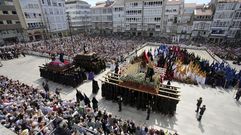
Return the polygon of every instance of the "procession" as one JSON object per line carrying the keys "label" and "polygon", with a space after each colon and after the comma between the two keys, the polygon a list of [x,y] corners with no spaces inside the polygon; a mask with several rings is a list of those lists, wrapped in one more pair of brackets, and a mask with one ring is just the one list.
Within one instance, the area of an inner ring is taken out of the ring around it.
{"label": "procession", "polygon": [[240,117],[241,107],[241,10],[241,0],[206,0],[200,1],[186,0],[103,0],[0,0],[0,135],[240,135],[241,121]]}
{"label": "procession", "polygon": [[[112,100],[117,107],[119,112],[123,112],[123,106],[128,106],[135,107],[139,110],[143,111],[147,111],[147,116],[146,120],[150,119],[153,112],[159,113],[170,117],[174,116],[181,100],[180,98],[182,94],[177,86],[171,85],[171,82],[175,81],[188,84],[201,85],[210,85],[210,87],[222,87],[226,89],[231,87],[240,88],[239,83],[241,77],[240,72],[223,63],[215,62],[211,63],[207,60],[201,58],[192,53],[189,53],[186,48],[182,48],[174,44],[166,44],[162,43],[148,49],[148,44],[144,45],[144,51],[139,51],[139,56],[135,55],[137,51],[130,49],[130,52],[123,53],[124,61],[118,58],[108,59],[103,58],[106,53],[102,52],[104,54],[96,53],[97,56],[104,60],[106,65],[110,64],[110,69],[101,81],[94,81],[96,74],[90,71],[94,68],[88,69],[91,65],[84,67],[80,63],[79,67],[73,70],[78,77],[68,79],[56,74],[58,70],[62,68],[66,65],[68,66],[67,60],[74,61],[81,59],[89,60],[93,59],[92,53],[96,50],[85,44],[79,47],[81,53],[74,54],[76,58],[68,58],[72,55],[64,51],[51,49],[43,53],[50,52],[47,58],[55,65],[50,74],[50,70],[40,68],[40,76],[52,81],[65,85],[71,84],[71,86],[76,87],[88,80],[93,80],[92,85],[92,93],[97,94],[101,92],[101,96],[107,100]],[[43,134],[48,134],[53,130],[47,126],[48,122],[52,122],[57,115],[63,119],[67,120],[66,125],[55,125],[56,133],[63,132],[66,134],[72,134],[77,131],[81,133],[93,133],[97,134],[108,133],[113,133],[118,134],[122,132],[127,133],[142,132],[158,134],[162,134],[169,131],[155,129],[146,127],[136,126],[135,131],[122,129],[125,125],[121,125],[117,118],[117,128],[99,127],[97,123],[107,119],[107,123],[111,122],[114,118],[104,110],[99,110],[98,103],[100,99],[93,97],[89,97],[84,93],[76,90],[76,100],[67,101],[71,107],[63,106],[64,100],[58,102],[61,91],[62,89],[50,90],[49,86],[49,80],[43,86],[40,92],[41,98],[47,99],[53,102],[51,106],[48,102],[49,112],[41,112],[51,116],[37,115],[38,119],[45,118],[44,120],[39,121],[42,125],[32,127],[27,130],[18,126],[11,121],[6,121],[2,118],[2,124],[11,129],[17,133],[29,132],[31,135],[35,129]],[[2,96],[3,109],[8,106],[14,110],[14,99],[6,98],[9,96]],[[129,76],[139,76],[138,84],[126,80]],[[38,101],[42,101],[38,97],[37,105],[29,105],[34,110],[44,108]],[[8,79],[2,76],[2,93],[6,88]],[[14,46],[21,49],[26,55],[30,51],[29,47],[25,51],[19,44]],[[79,115],[83,117],[76,124],[70,125]],[[238,101],[241,95],[239,90],[234,98]],[[77,114],[75,111],[78,106],[83,108],[84,112],[79,110]],[[201,109],[199,120],[201,120],[205,109]],[[104,117],[92,117],[96,114],[100,115],[102,112]],[[66,64],[57,66],[57,63],[62,61]],[[201,103],[197,103],[198,107],[197,112],[201,107]],[[15,114],[10,114],[10,117],[19,117]],[[72,115],[72,118],[64,116],[64,114]],[[27,43],[26,45],[40,44],[39,43]],[[126,125],[133,124],[133,122],[127,121]],[[4,115],[10,109],[2,111]],[[118,42],[117,46],[121,46],[122,42]],[[35,88],[34,97],[36,92],[40,91]],[[176,131],[172,132],[168,132],[177,135]],[[138,88],[138,85],[142,85],[142,89]],[[26,120],[27,124],[33,125]],[[154,90],[152,95],[150,89]],[[105,71],[103,68],[100,73]],[[69,70],[68,75],[72,74]],[[20,59],[25,56],[19,56]],[[156,90],[158,96],[155,96]],[[120,39],[112,39],[117,41]],[[88,46],[88,50],[84,47]],[[66,109],[70,107],[72,110]],[[95,118],[95,121],[90,119]],[[34,89],[32,86],[30,90]],[[80,81],[78,84],[76,81]],[[144,82],[146,84],[140,84]],[[87,123],[84,121],[90,121]],[[98,118],[103,118],[102,120]]]}

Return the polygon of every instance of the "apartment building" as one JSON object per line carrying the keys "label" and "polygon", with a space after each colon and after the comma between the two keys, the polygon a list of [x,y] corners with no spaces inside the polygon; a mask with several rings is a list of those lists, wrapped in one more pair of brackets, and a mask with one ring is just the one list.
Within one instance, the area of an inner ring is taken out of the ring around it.
{"label": "apartment building", "polygon": [[186,40],[190,38],[192,30],[192,17],[197,4],[195,3],[184,3],[184,9],[181,20],[181,23],[179,23],[177,31],[177,34],[180,35],[180,39],[184,39]]}
{"label": "apartment building", "polygon": [[215,4],[216,6],[212,24],[211,26],[211,30],[210,41],[215,43],[219,43],[229,41],[227,40],[231,41],[235,38],[240,38],[241,19],[241,0],[217,0]]}
{"label": "apartment building", "polygon": [[163,14],[165,5],[165,1],[161,0],[145,0],[141,1],[135,0],[126,0],[125,3],[125,20],[126,32],[130,32],[133,35],[153,36],[160,36],[163,30],[163,20],[164,16]]}
{"label": "apartment building", "polygon": [[55,37],[61,36],[64,34],[66,34],[66,32],[68,29],[68,24],[65,6],[65,1],[63,0],[41,0],[40,3],[41,9],[43,16],[43,23],[44,23],[47,30],[48,35]]}
{"label": "apartment building", "polygon": [[204,5],[203,7],[198,8],[194,10],[193,17],[193,23],[191,37],[193,41],[199,41],[203,42],[207,40],[210,35],[211,24],[212,24],[213,13],[211,9],[208,5]]}
{"label": "apartment building", "polygon": [[16,9],[13,3],[13,0],[3,0],[1,1],[0,2],[0,45],[5,45],[9,43],[17,42],[22,41],[24,40],[24,36],[22,33],[22,27],[21,27],[19,19],[17,14]]}
{"label": "apartment building", "polygon": [[165,33],[168,33],[170,35],[175,35],[178,31],[177,32],[178,28],[178,25],[181,24],[182,14],[183,16],[184,4],[184,0],[167,0],[166,3],[164,17],[164,21]]}
{"label": "apartment building", "polygon": [[92,28],[93,31],[103,33],[111,33],[113,30],[113,21],[112,4],[115,2],[113,1],[108,0],[104,2],[97,2],[95,6],[91,8]]}
{"label": "apartment building", "polygon": [[43,16],[41,6],[39,2],[39,0],[30,0],[32,1],[26,0],[14,0],[14,4],[16,8],[20,22],[24,32],[27,33],[28,38],[26,41],[31,40],[29,41],[41,40],[44,38],[44,34],[45,32],[44,28],[44,24],[42,16]]}
{"label": "apartment building", "polygon": [[91,24],[91,8],[90,10],[91,5],[84,1],[80,0],[69,0],[65,2],[66,8],[66,10],[67,16],[70,22],[71,28],[76,31],[90,31],[92,25]]}
{"label": "apartment building", "polygon": [[113,16],[113,32],[125,32],[126,27],[124,26],[126,25],[125,18],[125,0],[118,0],[114,2],[112,6],[113,10],[112,8]]}

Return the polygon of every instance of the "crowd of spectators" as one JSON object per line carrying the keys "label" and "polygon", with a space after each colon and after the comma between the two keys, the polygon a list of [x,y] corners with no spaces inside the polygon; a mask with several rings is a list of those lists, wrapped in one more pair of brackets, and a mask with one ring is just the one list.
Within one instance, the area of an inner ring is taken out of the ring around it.
{"label": "crowd of spectators", "polygon": [[8,60],[12,59],[17,58],[21,55],[19,54],[23,54],[25,56],[23,52],[18,48],[14,46],[10,46],[12,47],[1,47],[0,50],[0,59],[3,60]]}
{"label": "crowd of spectators", "polygon": [[[54,54],[62,52],[67,56],[72,57],[79,53],[84,49],[84,45],[88,46],[90,50],[95,52],[102,58],[107,60],[105,61],[109,61],[115,59],[132,51],[138,46],[142,45],[148,41],[152,42],[165,43],[171,43],[171,38],[156,38],[152,37],[152,38],[137,36],[138,37],[132,36],[125,36],[121,34],[114,34],[109,35],[83,34],[78,34],[71,37],[55,38],[54,39],[42,40],[36,42],[18,43],[13,45],[18,47],[22,46],[26,46],[23,48],[28,51],[32,51],[41,53]],[[235,46],[227,44],[221,43],[219,45],[209,43],[201,44],[197,46],[204,46],[213,52],[221,58],[229,60],[235,60],[239,56],[241,56],[241,47],[237,45]],[[14,54],[12,48],[8,51],[4,51],[5,58],[13,58]],[[180,40],[179,43],[184,44],[190,44],[189,40]],[[4,54],[2,48],[0,51],[0,56]],[[12,57],[9,57],[9,53],[10,55]],[[197,44],[196,43],[191,44]]]}
{"label": "crowd of spectators", "polygon": [[29,51],[33,51],[43,53],[51,54],[64,53],[66,56],[73,57],[78,53],[82,52],[84,48],[84,46],[87,46],[88,50],[91,51],[96,52],[99,57],[105,59],[107,62],[117,58],[121,56],[123,56],[129,52],[133,51],[136,47],[141,45],[145,43],[145,40],[140,38],[137,39],[133,38],[127,39],[129,38],[125,38],[113,36],[110,37],[106,36],[96,36],[80,34],[72,37],[72,39],[69,37],[59,38],[36,42],[30,42],[25,44],[25,50]]}
{"label": "crowd of spectators", "polygon": [[36,42],[18,43],[13,45],[14,47],[23,49],[27,52],[30,51],[37,52],[43,54],[49,54],[47,55],[55,54],[64,53],[64,55],[70,57],[68,58],[72,58],[77,54],[83,51],[85,45],[89,49],[87,50],[95,52],[100,57],[107,61],[105,62],[110,62],[111,60],[120,58],[120,57],[124,56],[139,46],[142,45],[147,42],[167,42],[167,40],[163,38],[151,38],[135,37],[125,36],[120,34],[104,35],[96,35],[92,34],[88,35],[84,34],[78,34],[71,37],[53,38],[55,39],[41,40]]}
{"label": "crowd of spectators", "polygon": [[221,58],[227,60],[237,60],[238,57],[241,57],[241,48],[238,42],[236,43],[220,42],[222,43],[216,44],[218,43],[207,42],[203,43],[203,41],[199,41],[201,42],[192,42],[193,45],[201,47],[205,47],[215,54],[216,55]]}
{"label": "crowd of spectators", "polygon": [[214,46],[208,46],[208,50],[209,49],[213,52],[218,56],[223,59],[230,60],[236,60],[239,55],[240,58],[241,54],[241,47],[235,47],[237,48],[230,47]]}
{"label": "crowd of spectators", "polygon": [[[9,79],[3,76],[0,76],[0,91],[1,95],[0,104],[0,123],[5,127],[10,129],[16,133],[22,135],[47,135],[53,133],[57,135],[66,135],[89,134],[94,134],[98,135],[105,134],[125,134],[148,135],[146,134],[155,135],[173,135],[173,134],[163,130],[162,129],[158,130],[150,128],[146,125],[141,126],[136,124],[133,120],[123,120],[112,115],[103,110],[92,109],[89,105],[85,105],[85,100],[78,102],[74,100],[61,100],[58,92],[51,92],[34,88],[33,86],[29,86],[23,83]],[[178,135],[175,132],[174,135]]]}

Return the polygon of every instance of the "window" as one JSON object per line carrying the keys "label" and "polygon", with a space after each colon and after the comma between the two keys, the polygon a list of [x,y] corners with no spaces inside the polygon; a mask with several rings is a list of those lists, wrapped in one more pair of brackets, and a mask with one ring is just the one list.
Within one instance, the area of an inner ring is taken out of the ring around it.
{"label": "window", "polygon": [[20,21],[16,21],[16,24],[20,24]]}
{"label": "window", "polygon": [[52,14],[53,14],[53,12],[51,8],[49,8],[49,13]]}
{"label": "window", "polygon": [[2,10],[3,14],[8,14],[8,11],[3,11]]}
{"label": "window", "polygon": [[34,8],[33,4],[29,4],[29,7],[30,9]]}
{"label": "window", "polygon": [[3,24],[3,22],[4,21],[0,20],[0,24]]}
{"label": "window", "polygon": [[28,18],[28,14],[25,12],[24,11],[25,18]]}
{"label": "window", "polygon": [[34,8],[39,9],[39,8],[38,4],[34,4]]}
{"label": "window", "polygon": [[12,14],[17,14],[16,11],[12,11]]}
{"label": "window", "polygon": [[57,3],[56,2],[52,2],[53,6],[57,6]]}
{"label": "window", "polygon": [[154,21],[158,22],[162,19],[160,17],[156,17],[155,19],[154,17]]}
{"label": "window", "polygon": [[177,21],[177,17],[174,17],[174,22],[176,25]]}
{"label": "window", "polygon": [[47,0],[48,5],[51,6],[51,4],[50,0]]}
{"label": "window", "polygon": [[45,2],[45,0],[42,0],[42,4],[46,3]]}
{"label": "window", "polygon": [[12,21],[11,20],[7,20],[7,24],[12,24]]}

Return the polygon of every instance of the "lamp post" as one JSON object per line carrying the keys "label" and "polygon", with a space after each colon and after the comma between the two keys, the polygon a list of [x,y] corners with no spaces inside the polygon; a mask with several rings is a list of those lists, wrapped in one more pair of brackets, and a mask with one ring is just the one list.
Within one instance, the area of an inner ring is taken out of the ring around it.
{"label": "lamp post", "polygon": [[84,11],[85,15],[84,13],[84,31],[86,34],[86,28],[88,24],[86,26],[87,20],[87,14],[86,16],[87,12],[88,11]]}
{"label": "lamp post", "polygon": [[73,42],[72,31],[71,19],[68,11],[67,14],[67,19],[69,27],[69,33],[71,37],[71,41]]}

